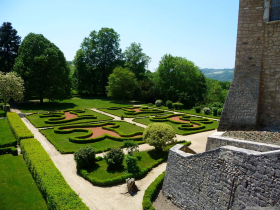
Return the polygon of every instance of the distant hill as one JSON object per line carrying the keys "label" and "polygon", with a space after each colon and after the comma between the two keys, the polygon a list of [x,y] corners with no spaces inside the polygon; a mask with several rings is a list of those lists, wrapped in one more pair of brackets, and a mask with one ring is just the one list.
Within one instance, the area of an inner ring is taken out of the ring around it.
{"label": "distant hill", "polygon": [[207,69],[201,69],[201,70],[207,78],[211,78],[219,81],[227,81],[231,82],[233,78],[234,73],[234,69],[209,69],[205,68]]}

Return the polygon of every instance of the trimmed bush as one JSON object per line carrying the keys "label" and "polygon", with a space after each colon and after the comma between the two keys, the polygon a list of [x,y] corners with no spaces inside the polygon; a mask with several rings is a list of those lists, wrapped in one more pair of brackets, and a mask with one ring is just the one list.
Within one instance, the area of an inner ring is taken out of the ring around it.
{"label": "trimmed bush", "polygon": [[108,165],[108,167],[117,167],[121,165],[122,165],[124,158],[124,154],[121,148],[112,148],[111,150],[104,155],[104,158],[106,162]]}
{"label": "trimmed bush", "polygon": [[201,107],[195,107],[195,109],[196,113],[200,113],[201,111]]}
{"label": "trimmed bush", "polygon": [[74,158],[77,164],[77,169],[82,168],[86,168],[92,166],[95,162],[95,152],[94,148],[90,146],[85,146],[87,147],[83,147],[77,150],[78,151],[74,153]]}
{"label": "trimmed bush", "polygon": [[218,107],[217,109],[217,107],[213,107],[212,110],[213,116],[217,116]]}
{"label": "trimmed bush", "polygon": [[35,137],[34,136],[31,132],[26,126],[21,119],[17,113],[12,112],[8,112],[7,115],[7,120],[12,131],[14,135],[18,142],[19,144],[21,139],[31,138]]}
{"label": "trimmed bush", "polygon": [[13,156],[17,156],[18,154],[17,148],[13,147],[8,147],[4,148],[0,148],[0,155],[7,154],[12,154]]}
{"label": "trimmed bush", "polygon": [[138,161],[137,157],[132,156],[130,155],[126,155],[125,159],[127,167],[128,174],[129,173],[134,173],[138,171],[139,171],[139,166],[137,165],[137,161]]}
{"label": "trimmed bush", "polygon": [[122,120],[124,120],[124,116],[122,114],[121,119]]}
{"label": "trimmed bush", "polygon": [[169,109],[173,108],[173,104],[172,101],[168,100],[166,101],[166,105]]}
{"label": "trimmed bush", "polygon": [[145,191],[143,198],[142,206],[143,210],[155,210],[155,209],[152,205],[152,200],[154,196],[162,185],[162,184],[164,180],[165,172],[164,172],[156,178],[148,187]]}
{"label": "trimmed bush", "polygon": [[152,103],[148,103],[148,106],[151,107],[154,105]]}
{"label": "trimmed bush", "polygon": [[176,110],[182,110],[184,105],[185,104],[179,103],[173,103],[175,111]]}
{"label": "trimmed bush", "polygon": [[89,208],[82,202],[82,201],[79,197],[70,187],[64,179],[60,171],[56,168],[54,164],[40,143],[35,139],[22,139],[21,142],[21,148],[24,159],[38,187],[46,201],[48,209],[81,209],[85,210]]}
{"label": "trimmed bush", "polygon": [[157,107],[161,107],[162,103],[162,100],[158,99],[160,100],[156,100],[155,104]]}
{"label": "trimmed bush", "polygon": [[211,111],[212,110],[208,107],[204,107],[203,110],[203,111],[205,115],[209,115]]}
{"label": "trimmed bush", "polygon": [[[6,104],[6,108],[7,112],[10,112],[10,105],[8,104]],[[2,105],[2,110],[5,111],[5,105]]]}
{"label": "trimmed bush", "polygon": [[170,125],[163,123],[152,123],[144,130],[143,137],[144,141],[146,141],[149,145],[154,146],[155,146],[156,150],[162,151],[163,147],[168,143],[166,142],[174,142],[174,138],[176,135],[175,131],[174,130]]}
{"label": "trimmed bush", "polygon": [[219,108],[217,111],[217,114],[220,115],[221,115],[221,114],[223,110],[223,108]]}
{"label": "trimmed bush", "polygon": [[139,150],[138,151],[139,146],[138,145],[135,141],[131,140],[125,140],[123,143],[122,147],[127,149],[127,151],[129,155],[133,155],[134,152],[138,152]]}

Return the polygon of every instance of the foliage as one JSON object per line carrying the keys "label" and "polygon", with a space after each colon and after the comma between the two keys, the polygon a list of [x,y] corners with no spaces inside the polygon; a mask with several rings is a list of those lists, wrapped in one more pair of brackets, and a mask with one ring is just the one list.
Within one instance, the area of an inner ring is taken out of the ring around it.
{"label": "foliage", "polygon": [[19,101],[23,99],[24,86],[23,88],[24,83],[20,76],[19,78],[16,73],[12,72],[7,73],[5,74],[1,72],[0,73],[0,100],[2,100],[5,104],[5,109],[4,109],[7,113],[6,105],[9,101],[10,99],[14,99],[15,101]]}
{"label": "foliage", "polygon": [[60,172],[55,166],[51,159],[42,146],[36,139],[25,139],[21,141],[21,148],[23,156],[26,162],[26,164],[35,180],[38,187],[41,192],[47,203],[48,209],[89,209],[82,201],[79,197],[70,187],[65,180]]}
{"label": "foliage", "polygon": [[173,103],[174,109],[177,110],[182,110],[184,105],[185,104],[181,103],[177,102],[178,103]]}
{"label": "foliage", "polygon": [[138,159],[137,157],[129,155],[126,155],[125,158],[127,169],[128,173],[134,173],[138,171],[139,171],[139,167],[137,163]]}
{"label": "foliage", "polygon": [[87,93],[96,94],[101,93],[105,95],[106,94],[105,87],[108,82],[108,78],[115,68],[121,64],[122,55],[119,42],[120,42],[119,34],[118,34],[111,28],[102,28],[98,31],[92,31],[89,36],[84,39],[81,45],[81,49],[77,51],[75,58],[73,62],[76,68],[75,74],[74,75],[77,81],[77,90],[81,93]]}
{"label": "foliage", "polygon": [[223,108],[219,108],[217,111],[217,115],[221,116],[220,115],[222,114]]}
{"label": "foliage", "polygon": [[151,103],[149,103],[148,106],[151,107],[154,105]]}
{"label": "foliage", "polygon": [[168,100],[166,101],[166,105],[169,109],[173,108],[174,105],[173,105],[172,101]]}
{"label": "foliage", "polygon": [[196,113],[200,113],[201,111],[201,107],[195,107],[195,109]]}
{"label": "foliage", "polygon": [[209,115],[211,111],[212,110],[208,107],[204,107],[203,110],[203,111],[205,115]]}
{"label": "foliage", "polygon": [[227,96],[228,91],[227,89],[223,89],[219,81],[207,78],[206,81],[207,88],[206,95],[204,101],[206,104],[209,103],[217,102],[220,103],[224,103]]}
{"label": "foliage", "polygon": [[134,42],[130,46],[126,48],[125,52],[123,54],[125,62],[124,65],[132,71],[135,75],[137,79],[138,80],[142,79],[144,76],[146,72],[146,69],[151,60],[151,58],[141,51],[143,51],[142,47],[141,49],[141,45],[139,42],[138,44]]}
{"label": "foliage", "polygon": [[167,54],[162,57],[156,72],[153,79],[155,88],[159,93],[160,97],[164,100],[179,101],[187,107],[191,107],[195,105],[199,101],[203,101],[206,90],[206,83],[205,78],[197,66],[195,66],[193,62],[181,57],[175,57],[169,54]]}
{"label": "foliage", "polygon": [[0,155],[7,154],[12,154],[13,156],[17,156],[18,154],[18,152],[17,148],[13,147],[3,147],[5,148],[0,148]]}
{"label": "foliage", "polygon": [[31,138],[35,137],[34,136],[31,132],[26,126],[21,119],[17,113],[13,112],[8,112],[7,115],[7,119],[10,127],[14,135],[18,142],[19,143],[21,139]]}
{"label": "foliage", "polygon": [[122,114],[121,116],[121,120],[124,120],[124,116]]}
{"label": "foliage", "polygon": [[80,148],[77,152],[74,153],[74,158],[77,164],[77,169],[82,168],[86,168],[92,166],[95,162],[95,150],[94,148],[90,146]]}
{"label": "foliage", "polygon": [[124,158],[124,154],[121,148],[112,148],[110,151],[105,154],[104,153],[104,158],[106,162],[108,165],[108,167],[117,167],[121,165],[122,165]]}
{"label": "foliage", "polygon": [[162,100],[158,99],[160,100],[156,100],[155,104],[158,108],[159,107],[162,105]]}
{"label": "foliage", "polygon": [[155,209],[152,205],[152,200],[155,195],[161,186],[164,180],[165,172],[164,172],[156,178],[148,187],[145,191],[143,198],[142,207],[143,210],[155,210]]}
{"label": "foliage", "polygon": [[0,71],[5,72],[9,72],[12,70],[15,60],[18,55],[18,49],[20,45],[21,41],[21,37],[17,35],[17,31],[13,28],[11,23],[9,22],[4,22],[0,28]]}
{"label": "foliage", "polygon": [[134,74],[129,69],[120,67],[117,67],[109,77],[108,82],[108,86],[106,86],[107,92],[108,97],[121,98],[124,100],[126,98],[132,98],[133,96],[134,90],[136,89],[137,85],[137,81]]}
{"label": "foliage", "polygon": [[174,142],[175,132],[173,128],[169,125],[162,123],[152,123],[144,130],[143,137],[144,141],[147,143],[152,146],[155,146],[156,150],[162,150],[162,149],[167,143],[168,142]]}
{"label": "foliage", "polygon": [[141,99],[147,102],[153,102],[155,99],[156,95],[154,87],[154,83],[153,83],[152,79],[151,79],[146,76],[145,75],[144,79],[140,80],[138,83],[140,94]]}
{"label": "foliage", "polygon": [[216,107],[212,107],[212,110],[213,116],[217,116],[217,114],[218,108]]}
{"label": "foliage", "polygon": [[20,47],[18,52],[19,56],[17,58],[15,62],[14,69],[24,80],[25,84],[26,94],[28,97],[33,96],[38,96],[40,99],[40,103],[43,103],[43,98],[47,98],[52,101],[57,100],[62,100],[70,97],[71,93],[71,82],[69,74],[70,70],[68,65],[65,59],[64,55],[58,47],[52,43],[42,35],[40,34],[29,33],[24,39]]}
{"label": "foliage", "polygon": [[122,147],[126,148],[127,151],[129,155],[133,155],[134,152],[139,152],[138,148],[140,147],[138,145],[135,141],[131,140],[125,140],[124,142],[123,140],[123,145]]}

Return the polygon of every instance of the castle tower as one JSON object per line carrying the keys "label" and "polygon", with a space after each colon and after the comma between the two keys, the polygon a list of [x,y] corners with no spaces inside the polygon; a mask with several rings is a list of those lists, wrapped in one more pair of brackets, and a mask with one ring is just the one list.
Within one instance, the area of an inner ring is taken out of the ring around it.
{"label": "castle tower", "polygon": [[235,67],[234,77],[225,103],[218,130],[220,131],[231,130],[254,130],[261,127],[280,127],[280,0],[240,0],[237,39]]}

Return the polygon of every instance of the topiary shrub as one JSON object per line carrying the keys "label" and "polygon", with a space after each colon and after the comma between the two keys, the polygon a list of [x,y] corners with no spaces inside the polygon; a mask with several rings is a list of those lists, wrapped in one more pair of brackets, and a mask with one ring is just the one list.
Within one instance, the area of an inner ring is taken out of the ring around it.
{"label": "topiary shrub", "polygon": [[201,107],[195,107],[195,109],[196,113],[200,113],[201,111]]}
{"label": "topiary shrub", "polygon": [[217,110],[217,114],[220,115],[221,115],[221,114],[223,110],[224,109],[220,108]]}
{"label": "topiary shrub", "polygon": [[216,107],[212,107],[213,116],[217,116],[217,114],[218,108]]}
{"label": "topiary shrub", "polygon": [[138,171],[139,171],[139,167],[137,163],[138,159],[137,157],[129,155],[126,155],[125,159],[127,167],[128,174],[129,173],[134,173]]}
{"label": "topiary shrub", "polygon": [[173,143],[171,142],[175,142],[174,138],[176,135],[175,131],[174,130],[170,125],[163,123],[151,123],[144,131],[143,136],[143,140],[147,143],[152,146],[155,146],[156,150],[161,151],[166,144],[168,142]]}
{"label": "topiary shrub", "polygon": [[124,120],[124,116],[122,114],[121,116],[121,120]]}
{"label": "topiary shrub", "polygon": [[121,166],[123,162],[124,158],[124,154],[121,148],[113,148],[105,154],[104,157],[105,160],[108,165],[108,167],[114,167]]}
{"label": "topiary shrub", "polygon": [[173,104],[172,101],[168,100],[166,101],[166,105],[169,109],[173,108]]}
{"label": "topiary shrub", "polygon": [[162,100],[158,99],[160,100],[156,100],[155,104],[158,108],[159,107],[162,105]]}
{"label": "topiary shrub", "polygon": [[154,105],[152,103],[148,103],[148,106],[151,107]]}
{"label": "topiary shrub", "polygon": [[139,150],[138,151],[139,146],[138,145],[135,141],[131,140],[126,140],[122,142],[124,143],[123,144],[122,147],[126,148],[127,151],[129,155],[133,155],[134,152],[138,152]]}
{"label": "topiary shrub", "polygon": [[204,107],[203,110],[203,111],[205,115],[209,115],[211,111],[212,110],[208,107]]}
{"label": "topiary shrub", "polygon": [[83,168],[87,168],[91,166],[95,163],[95,150],[94,148],[90,146],[86,146],[81,148],[77,151],[74,154],[74,158],[77,164],[77,169]]}
{"label": "topiary shrub", "polygon": [[182,110],[184,105],[184,104],[177,102],[179,103],[173,103],[175,109],[178,110]]}

